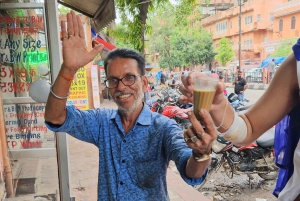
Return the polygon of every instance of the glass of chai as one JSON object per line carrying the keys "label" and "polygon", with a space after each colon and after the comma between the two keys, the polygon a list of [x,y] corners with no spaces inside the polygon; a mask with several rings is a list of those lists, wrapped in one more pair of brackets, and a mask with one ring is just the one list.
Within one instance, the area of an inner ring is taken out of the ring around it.
{"label": "glass of chai", "polygon": [[209,112],[216,90],[219,80],[211,77],[208,77],[196,75],[193,78],[193,83],[194,81],[193,87],[194,107],[194,113],[198,120],[200,121],[201,119],[199,115],[199,110],[202,108]]}

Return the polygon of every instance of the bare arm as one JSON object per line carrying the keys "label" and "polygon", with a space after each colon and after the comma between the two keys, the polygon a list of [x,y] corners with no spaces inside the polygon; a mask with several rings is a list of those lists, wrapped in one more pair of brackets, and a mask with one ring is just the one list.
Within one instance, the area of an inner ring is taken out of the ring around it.
{"label": "bare arm", "polygon": [[[241,145],[246,145],[254,141],[266,131],[277,123],[297,105],[299,97],[299,90],[297,78],[296,61],[294,54],[291,54],[281,65],[268,88],[263,95],[245,114],[245,120],[247,124],[247,136]],[[215,125],[219,126],[222,122],[223,115],[225,115],[223,126],[217,130],[223,133],[226,132],[233,122],[234,112],[232,108],[229,106],[225,112],[227,99],[223,96],[223,87],[221,83],[218,86],[214,100],[210,112]],[[182,80],[183,85],[180,87],[180,91],[186,96],[181,98],[181,103],[193,102],[192,87],[189,87],[193,84],[192,75]]]}
{"label": "bare arm", "polygon": [[[298,102],[299,94],[299,90],[297,78],[296,65],[296,59],[292,53],[284,62],[278,70],[278,74],[274,76],[274,77],[270,85],[263,95],[245,114],[245,118],[247,125],[248,129],[248,133],[246,138],[241,145],[245,145],[251,143],[259,137],[270,128],[278,122],[295,107]],[[224,108],[215,106],[211,111],[211,114],[216,125],[220,125],[222,115],[220,115],[222,110],[224,115]],[[233,110],[231,109],[226,112],[226,119],[224,122],[223,127],[228,128],[232,124],[233,118]],[[219,131],[224,133],[227,129],[220,128]],[[223,99],[221,105],[224,105],[226,99]]]}
{"label": "bare arm", "polygon": [[[83,26],[79,17],[75,15],[74,11],[70,11],[72,12],[67,14],[67,18],[68,30],[66,30],[65,22],[61,22],[62,37],[63,63],[61,67],[60,73],[64,76],[68,78],[73,78],[78,69],[89,63],[94,57],[98,53],[103,49],[103,45],[96,46],[92,51],[88,52],[86,49]],[[59,125],[63,124],[66,118],[66,99],[62,100],[57,98],[50,93],[47,102],[45,112],[45,121],[55,124]],[[71,85],[70,81],[58,75],[52,87],[53,93],[60,97],[66,97],[68,93]]]}

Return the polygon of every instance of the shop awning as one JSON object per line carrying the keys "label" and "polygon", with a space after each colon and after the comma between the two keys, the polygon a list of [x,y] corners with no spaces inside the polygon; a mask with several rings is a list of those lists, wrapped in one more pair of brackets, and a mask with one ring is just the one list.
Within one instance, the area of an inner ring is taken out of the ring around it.
{"label": "shop awning", "polygon": [[114,20],[116,17],[114,2],[114,0],[62,0],[58,0],[58,4],[59,3],[74,10],[83,14],[91,18],[92,20],[91,25],[96,32],[98,32],[101,30]]}

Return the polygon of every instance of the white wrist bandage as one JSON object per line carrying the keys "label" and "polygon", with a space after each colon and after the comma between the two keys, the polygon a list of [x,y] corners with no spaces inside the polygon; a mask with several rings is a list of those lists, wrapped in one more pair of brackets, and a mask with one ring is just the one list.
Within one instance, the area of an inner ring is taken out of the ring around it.
{"label": "white wrist bandage", "polygon": [[219,132],[219,135],[225,139],[225,140],[230,141],[235,144],[243,142],[247,135],[247,127],[246,123],[242,118],[237,115],[237,113],[234,113],[234,119],[232,124],[226,132],[222,133]]}

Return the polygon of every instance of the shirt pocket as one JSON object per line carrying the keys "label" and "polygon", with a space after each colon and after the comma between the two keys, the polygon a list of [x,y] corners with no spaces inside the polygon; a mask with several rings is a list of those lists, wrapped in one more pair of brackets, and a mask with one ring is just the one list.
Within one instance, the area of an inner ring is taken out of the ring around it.
{"label": "shirt pocket", "polygon": [[138,186],[141,188],[154,188],[159,186],[160,180],[163,170],[162,164],[158,158],[157,159],[143,160],[133,160],[134,162],[133,166],[130,168],[134,171],[130,171],[131,178],[133,178]]}

